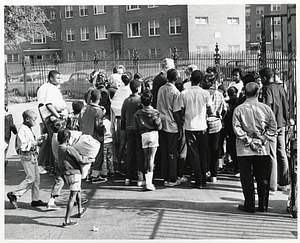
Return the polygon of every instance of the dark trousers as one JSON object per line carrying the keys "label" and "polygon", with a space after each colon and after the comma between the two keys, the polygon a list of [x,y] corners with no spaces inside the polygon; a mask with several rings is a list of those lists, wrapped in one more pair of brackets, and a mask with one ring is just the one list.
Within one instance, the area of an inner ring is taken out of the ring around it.
{"label": "dark trousers", "polygon": [[195,183],[198,185],[206,184],[206,178],[207,156],[207,136],[206,131],[186,131],[186,140],[188,148],[189,161],[191,164],[195,177]]}
{"label": "dark trousers", "polygon": [[173,181],[177,179],[177,159],[178,137],[178,133],[170,133],[163,131],[159,131],[159,140],[161,151],[161,177],[166,181]]}
{"label": "dark trousers", "polygon": [[267,210],[268,206],[269,193],[270,183],[270,156],[245,156],[243,157],[238,157],[239,164],[240,170],[240,178],[242,186],[244,196],[245,200],[244,204],[245,208],[250,209],[255,209],[255,196],[253,176],[254,176],[257,183],[258,203],[259,208]]}
{"label": "dark trousers", "polygon": [[131,130],[127,130],[127,151],[126,172],[126,178],[129,179],[133,179],[133,174],[135,170],[137,170],[138,180],[142,181],[143,180],[144,164],[144,157],[141,142],[141,138],[137,131]]}
{"label": "dark trousers", "polygon": [[218,133],[212,133],[208,134],[208,140],[209,154],[208,165],[208,169],[211,173],[211,177],[216,177],[217,175],[218,167],[219,149],[219,140],[220,132],[216,132]]}
{"label": "dark trousers", "polygon": [[228,134],[228,140],[227,138],[228,147],[228,151],[230,155],[233,162],[233,166],[236,171],[237,169],[238,171],[239,167],[236,151],[236,136],[234,132],[232,131],[231,130]]}

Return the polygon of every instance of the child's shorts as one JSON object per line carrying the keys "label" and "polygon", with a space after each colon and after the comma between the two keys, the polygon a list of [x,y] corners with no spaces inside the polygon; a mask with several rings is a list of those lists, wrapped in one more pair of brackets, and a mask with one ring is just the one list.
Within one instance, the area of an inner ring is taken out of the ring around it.
{"label": "child's shorts", "polygon": [[81,174],[75,174],[73,175],[65,175],[65,178],[66,182],[70,189],[70,191],[80,191],[81,189]]}
{"label": "child's shorts", "polygon": [[146,132],[142,134],[141,133],[142,146],[143,150],[144,148],[153,147],[157,147],[159,146],[158,137],[158,131],[153,131],[149,132]]}

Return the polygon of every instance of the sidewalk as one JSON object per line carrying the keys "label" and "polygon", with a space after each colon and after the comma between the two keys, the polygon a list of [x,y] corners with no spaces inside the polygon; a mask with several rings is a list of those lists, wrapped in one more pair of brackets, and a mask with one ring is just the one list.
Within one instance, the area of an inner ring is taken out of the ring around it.
{"label": "sidewalk", "polygon": [[[14,152],[13,135],[8,155],[9,161],[5,174],[4,211],[5,217],[4,240],[59,240],[63,239],[84,240],[96,239],[101,240],[165,240],[169,239],[184,240],[230,240],[247,239],[282,240],[287,239],[296,240],[298,236],[297,219],[292,218],[286,211],[287,192],[278,192],[270,196],[269,211],[265,213],[258,212],[254,214],[244,213],[237,209],[237,205],[243,203],[243,195],[239,179],[229,174],[221,174],[216,183],[208,183],[207,187],[202,190],[191,188],[188,182],[173,188],[164,188],[162,180],[156,179],[155,183],[157,190],[152,192],[147,192],[136,186],[124,186],[124,177],[118,176],[111,178],[106,182],[101,184],[82,183],[82,196],[89,199],[88,204],[84,205],[88,210],[84,217],[80,219],[75,218],[71,219],[78,222],[77,226],[66,228],[61,227],[64,217],[69,194],[69,189],[65,186],[60,197],[56,200],[58,205],[63,208],[58,211],[47,211],[44,207],[36,208],[30,207],[31,193],[27,192],[24,196],[18,199],[19,209],[13,209],[6,196],[7,192],[14,190],[24,177],[24,172],[19,159]],[[55,179],[47,174],[41,175],[40,198],[44,201],[48,201],[53,184]],[[33,102],[23,106],[9,107],[11,112],[34,107]],[[22,115],[15,113],[15,122],[18,127],[17,117]],[[93,226],[99,229],[96,233],[92,231]],[[75,207],[72,214],[76,215],[77,211]]]}

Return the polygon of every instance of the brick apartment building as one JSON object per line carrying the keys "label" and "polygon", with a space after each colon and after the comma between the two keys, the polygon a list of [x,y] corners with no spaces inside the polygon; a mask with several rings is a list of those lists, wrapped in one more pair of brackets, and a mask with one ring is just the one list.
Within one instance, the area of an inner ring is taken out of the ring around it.
{"label": "brick apartment building", "polygon": [[213,51],[217,41],[221,50],[245,50],[245,5],[239,5],[166,5],[111,5],[105,6],[101,5],[61,6],[42,6],[51,22],[48,27],[53,33],[53,38],[36,36],[31,43],[23,43],[19,51],[6,51],[8,62],[20,62],[24,55],[32,62],[39,60],[53,60],[56,52],[62,61],[78,61],[91,60],[96,50],[102,58],[117,54],[121,58],[132,54],[133,50],[138,50],[139,58],[162,58],[170,55],[175,46],[179,55],[184,55],[192,51]]}

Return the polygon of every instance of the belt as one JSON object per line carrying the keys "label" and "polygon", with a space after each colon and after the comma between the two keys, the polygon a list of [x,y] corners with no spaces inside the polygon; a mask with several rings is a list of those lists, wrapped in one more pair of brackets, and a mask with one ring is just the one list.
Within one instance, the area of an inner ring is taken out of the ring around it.
{"label": "belt", "polygon": [[116,119],[121,119],[121,116],[115,116]]}

